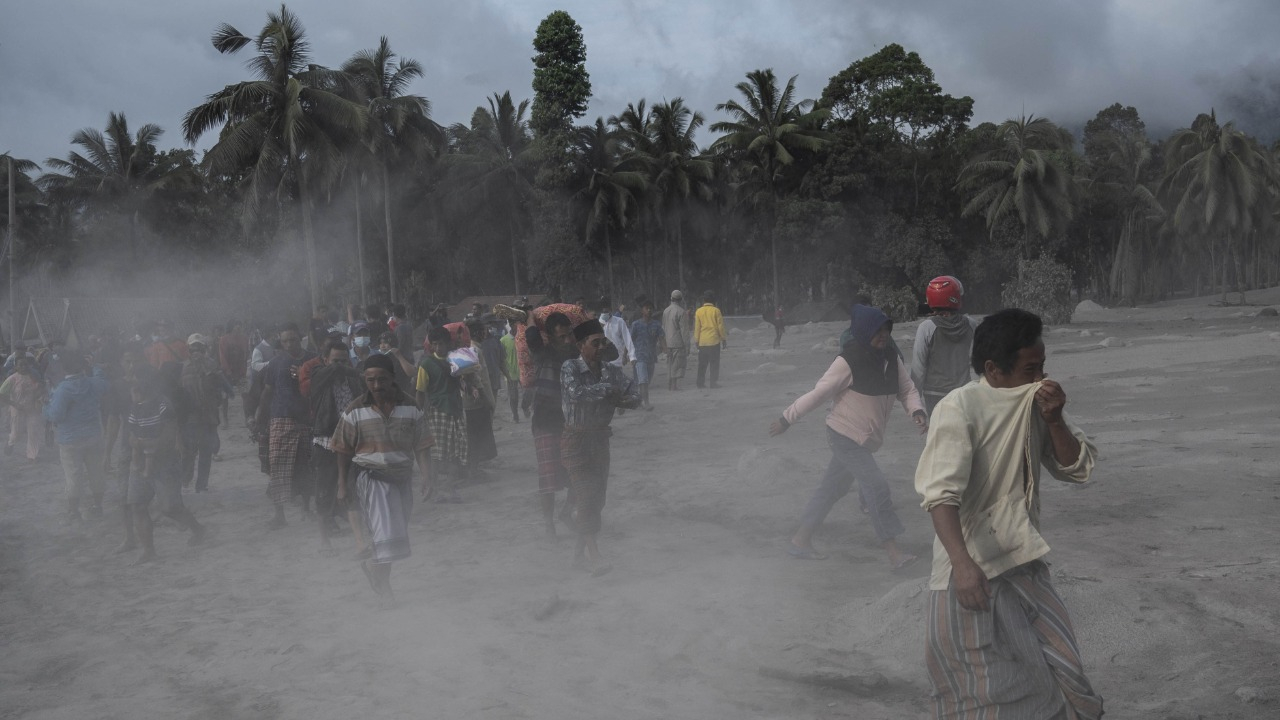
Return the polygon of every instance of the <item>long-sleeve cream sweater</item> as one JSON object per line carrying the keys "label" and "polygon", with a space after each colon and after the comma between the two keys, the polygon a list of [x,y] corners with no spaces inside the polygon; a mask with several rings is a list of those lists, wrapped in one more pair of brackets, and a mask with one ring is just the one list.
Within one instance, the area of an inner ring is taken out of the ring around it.
{"label": "long-sleeve cream sweater", "polygon": [[[1039,533],[1039,490],[1041,465],[1048,468],[1052,476],[1065,482],[1082,483],[1089,479],[1097,451],[1082,431],[1063,416],[1072,434],[1080,441],[1081,451],[1075,463],[1063,467],[1054,457],[1048,429],[1033,400],[1041,382],[1013,388],[993,388],[982,378],[951,392],[936,406],[932,417],[926,445],[918,465],[914,484],[926,511],[943,504],[957,505],[968,552],[989,578],[1048,554],[1049,546]],[[942,542],[935,537],[930,590],[944,590],[949,586],[952,566]]]}

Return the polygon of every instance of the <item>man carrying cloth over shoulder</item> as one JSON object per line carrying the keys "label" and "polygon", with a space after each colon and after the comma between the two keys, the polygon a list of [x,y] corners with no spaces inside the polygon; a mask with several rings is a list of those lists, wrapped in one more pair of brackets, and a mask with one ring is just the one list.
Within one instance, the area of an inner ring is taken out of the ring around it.
{"label": "man carrying cloth over shoulder", "polygon": [[1059,480],[1078,483],[1088,481],[1097,452],[1085,435],[1062,414],[1067,398],[1061,386],[1045,377],[1041,318],[1024,310],[1006,309],[987,317],[975,331],[971,366],[982,378],[950,392],[935,408],[924,452],[918,464],[915,486],[931,516],[936,533],[928,609],[926,662],[933,687],[934,718],[952,720],[1003,718],[1094,720],[1102,716],[1102,701],[1087,679],[1066,608],[1052,586],[1048,566],[1042,558],[1050,549],[1039,533],[1039,482],[1042,463]]}
{"label": "man carrying cloth over shoulder", "polygon": [[565,360],[561,367],[562,407],[565,425],[561,437],[561,460],[568,473],[575,509],[573,515],[574,526],[578,534],[574,562],[575,567],[589,571],[593,576],[603,575],[612,568],[602,559],[597,546],[597,537],[601,529],[601,513],[605,503],[610,457],[609,451],[610,423],[617,408],[635,409],[642,401],[636,384],[617,367],[604,361],[604,350],[607,345],[603,327],[598,320],[588,320],[575,327],[573,333],[579,349],[579,357]]}
{"label": "man carrying cloth over shoulder", "polygon": [[413,500],[412,471],[416,459],[424,494],[429,484],[429,449],[434,443],[422,410],[395,385],[393,360],[387,355],[373,354],[366,359],[363,375],[367,392],[351,402],[340,418],[331,439],[331,447],[338,466],[337,500],[343,501],[352,490],[358,495],[373,549],[372,559],[362,561],[361,566],[374,591],[389,605],[393,600],[390,581],[391,562],[410,557],[408,526]]}

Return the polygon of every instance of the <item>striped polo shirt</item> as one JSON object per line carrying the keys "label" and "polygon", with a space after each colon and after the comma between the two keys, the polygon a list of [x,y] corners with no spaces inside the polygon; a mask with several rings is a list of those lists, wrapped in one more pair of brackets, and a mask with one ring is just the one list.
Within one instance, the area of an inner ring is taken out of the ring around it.
{"label": "striped polo shirt", "polygon": [[401,392],[389,415],[385,415],[374,405],[372,393],[365,393],[350,404],[340,417],[331,440],[333,453],[351,456],[354,463],[363,468],[373,470],[409,470],[413,465],[415,453],[432,447],[434,440],[427,426],[424,413]]}

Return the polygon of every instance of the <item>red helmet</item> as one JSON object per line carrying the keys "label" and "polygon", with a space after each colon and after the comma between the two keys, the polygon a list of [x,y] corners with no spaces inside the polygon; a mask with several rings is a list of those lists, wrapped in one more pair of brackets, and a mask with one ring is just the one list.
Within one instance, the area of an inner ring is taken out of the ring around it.
{"label": "red helmet", "polygon": [[926,301],[929,308],[957,310],[961,308],[964,289],[960,281],[952,276],[939,276],[929,282],[926,291]]}

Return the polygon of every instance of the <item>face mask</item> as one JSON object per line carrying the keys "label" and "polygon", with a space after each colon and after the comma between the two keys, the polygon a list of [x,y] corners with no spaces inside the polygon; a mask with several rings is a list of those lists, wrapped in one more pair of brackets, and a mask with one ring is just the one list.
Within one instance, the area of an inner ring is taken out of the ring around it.
{"label": "face mask", "polygon": [[354,339],[354,343],[356,347],[362,347],[360,348],[368,347],[370,342],[370,337],[366,336],[356,336]]}

